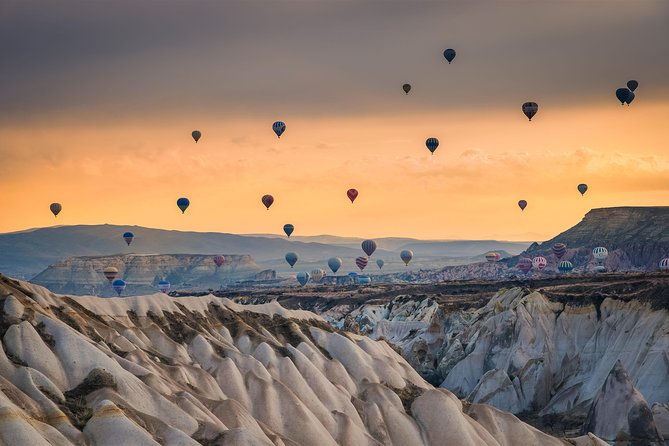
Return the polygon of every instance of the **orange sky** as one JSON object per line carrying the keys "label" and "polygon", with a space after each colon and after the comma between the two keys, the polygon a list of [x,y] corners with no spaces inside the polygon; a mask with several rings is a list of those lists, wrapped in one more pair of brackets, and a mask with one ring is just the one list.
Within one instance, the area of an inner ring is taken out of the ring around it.
{"label": "orange sky", "polygon": [[[404,114],[401,107],[413,97],[398,96],[394,109],[384,116],[326,117],[285,116],[288,128],[280,141],[271,132],[271,120],[209,120],[204,116],[194,117],[191,122],[181,122],[170,116],[139,125],[121,121],[111,124],[56,121],[36,122],[1,130],[0,137],[6,145],[16,148],[11,171],[2,171],[3,209],[0,232],[57,224],[131,224],[170,229],[243,233],[279,233],[284,223],[294,223],[297,235],[332,234],[351,236],[408,236],[426,238],[544,240],[578,222],[591,207],[669,204],[669,165],[667,153],[669,102],[640,101],[627,108],[610,104],[585,108],[554,109],[544,106],[530,124],[517,107],[462,114]],[[180,195],[190,197],[192,205],[183,216],[174,203]],[[423,145],[429,135],[442,141],[433,157]],[[47,209],[52,200],[62,202],[64,210],[56,221]],[[276,204],[267,212],[259,201],[264,193],[274,194]],[[344,192],[351,186],[361,191],[355,205],[350,204]],[[197,145],[189,137],[195,122],[205,135]],[[575,187],[580,182],[588,183],[590,190],[581,198]],[[522,198],[530,203],[523,213],[515,203]]]}

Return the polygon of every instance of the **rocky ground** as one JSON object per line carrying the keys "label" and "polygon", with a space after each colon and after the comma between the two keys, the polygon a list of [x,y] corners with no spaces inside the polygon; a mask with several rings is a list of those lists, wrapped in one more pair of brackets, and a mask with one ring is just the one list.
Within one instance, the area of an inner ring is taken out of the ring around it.
{"label": "rocky ground", "polygon": [[39,286],[0,276],[0,444],[15,445],[266,445],[288,446],[307,445],[506,445],[605,445],[591,433],[567,440],[546,435],[510,414],[484,404],[463,403],[452,392],[430,385],[386,342],[342,331],[312,312],[285,309],[276,302],[242,306],[230,300],[213,296],[171,298],[163,294],[124,298],[71,297],[56,295]]}
{"label": "rocky ground", "polygon": [[610,274],[562,277],[508,282],[470,281],[420,285],[385,285],[339,288],[321,286],[258,292],[252,290],[236,291],[226,295],[241,303],[258,303],[276,300],[286,307],[309,309],[320,314],[336,326],[388,341],[428,381],[451,391],[461,398],[476,403],[484,402],[516,414],[545,431],[560,435],[570,435],[590,430],[610,441],[622,444],[661,444],[662,437],[668,437],[669,361],[669,276],[657,273]]}

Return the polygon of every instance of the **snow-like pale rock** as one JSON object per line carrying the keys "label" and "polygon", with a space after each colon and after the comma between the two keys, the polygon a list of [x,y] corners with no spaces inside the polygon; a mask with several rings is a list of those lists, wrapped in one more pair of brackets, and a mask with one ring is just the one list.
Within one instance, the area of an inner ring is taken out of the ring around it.
{"label": "snow-like pale rock", "polygon": [[[40,287],[0,276],[1,321],[0,370],[0,445],[195,445],[203,443],[220,445],[295,446],[467,445],[516,446],[525,438],[549,446],[566,443],[539,432],[510,415],[481,404],[465,412],[462,403],[450,392],[432,387],[386,343],[334,329],[320,317],[306,311],[290,311],[275,303],[243,306],[215,296],[171,298],[162,294],[128,298],[102,299],[90,296],[78,298],[55,295]],[[437,309],[430,303],[415,306],[408,302],[396,309],[397,323],[426,325]],[[519,352],[518,362],[533,352]],[[425,317],[411,316],[418,307]]]}

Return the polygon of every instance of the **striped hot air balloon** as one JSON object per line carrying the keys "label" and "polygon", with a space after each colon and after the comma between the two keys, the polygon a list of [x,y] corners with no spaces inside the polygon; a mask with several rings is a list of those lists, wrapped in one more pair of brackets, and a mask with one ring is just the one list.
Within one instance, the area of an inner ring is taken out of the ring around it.
{"label": "striped hot air balloon", "polygon": [[281,121],[277,121],[273,123],[272,128],[279,139],[283,133],[284,133],[286,129],[286,124]]}
{"label": "striped hot air balloon", "polygon": [[532,266],[535,270],[539,271],[543,271],[547,265],[547,261],[544,257],[540,256],[539,256],[532,258]]}
{"label": "striped hot air balloon", "polygon": [[368,262],[368,261],[367,257],[363,256],[362,256],[355,258],[355,262],[358,268],[362,271],[367,266]]}
{"label": "striped hot air balloon", "polygon": [[563,243],[557,243],[552,247],[552,251],[558,260],[560,259],[566,254],[567,250],[567,246]]}
{"label": "striped hot air balloon", "polygon": [[439,141],[436,137],[431,137],[426,140],[425,144],[429,151],[433,154],[435,152],[439,145]]}
{"label": "striped hot air balloon", "polygon": [[568,273],[572,271],[573,269],[573,265],[570,261],[564,260],[559,263],[558,267],[558,271],[561,273]]}
{"label": "striped hot air balloon", "polygon": [[315,269],[310,272],[310,276],[312,281],[315,282],[320,282],[325,275],[326,272],[322,269],[318,268],[320,269]]}
{"label": "striped hot air balloon", "polygon": [[661,271],[665,271],[669,270],[669,257],[665,258],[663,258],[659,263],[659,268]]}
{"label": "striped hot air balloon", "polygon": [[522,257],[524,258],[519,259],[517,266],[519,270],[525,274],[527,274],[532,268],[532,259],[526,257]]}
{"label": "striped hot air balloon", "polygon": [[608,256],[608,250],[604,247],[595,247],[592,252],[594,257],[597,262],[601,264]]}
{"label": "striped hot air balloon", "polygon": [[171,285],[169,281],[163,280],[161,280],[158,285],[160,292],[167,294],[169,290]]}
{"label": "striped hot air balloon", "polygon": [[501,259],[501,255],[499,253],[495,252],[488,252],[485,256],[486,260],[491,263],[493,263],[498,261]]}
{"label": "striped hot air balloon", "polygon": [[373,240],[364,240],[361,244],[362,250],[368,255],[366,256],[371,256],[375,251],[377,247],[376,242]]}
{"label": "striped hot air balloon", "polygon": [[118,274],[118,269],[112,266],[104,268],[103,273],[103,274],[107,280],[111,283],[112,283],[115,278]]}

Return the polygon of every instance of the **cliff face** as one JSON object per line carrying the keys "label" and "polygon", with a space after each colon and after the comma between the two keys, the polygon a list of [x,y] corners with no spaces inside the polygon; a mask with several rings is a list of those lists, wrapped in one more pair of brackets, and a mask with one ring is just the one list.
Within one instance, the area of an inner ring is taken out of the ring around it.
{"label": "cliff face", "polygon": [[[112,266],[119,270],[117,278],[125,280],[127,286],[124,295],[155,293],[158,282],[164,278],[172,283],[172,289],[217,289],[222,285],[231,283],[238,280],[253,280],[261,270],[250,255],[225,255],[225,264],[217,269],[210,255],[173,254],[169,255],[144,255],[129,254],[125,255],[90,257],[78,257],[70,258],[52,265],[32,279],[32,282],[44,286],[53,291],[60,293],[111,296],[116,294],[102,273],[104,268]],[[264,273],[265,276],[272,273]]]}

